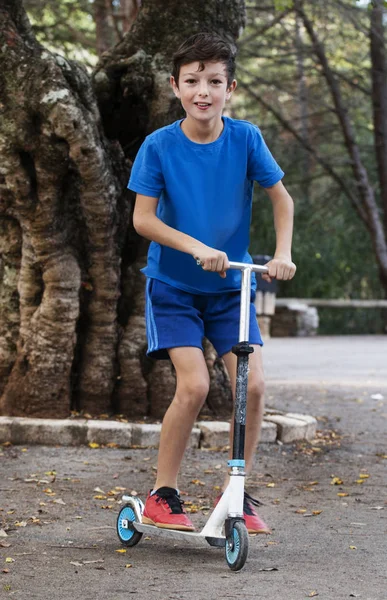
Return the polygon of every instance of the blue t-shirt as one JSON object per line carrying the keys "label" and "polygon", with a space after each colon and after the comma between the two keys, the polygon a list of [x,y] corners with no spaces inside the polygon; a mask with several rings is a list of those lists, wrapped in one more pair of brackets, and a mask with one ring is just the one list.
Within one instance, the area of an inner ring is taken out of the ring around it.
{"label": "blue t-shirt", "polygon": [[[251,263],[252,259],[248,252],[253,187],[254,179],[264,188],[272,186],[282,179],[284,174],[269,151],[258,127],[246,121],[223,117],[224,128],[219,138],[210,143],[202,144],[191,141],[181,130],[181,120],[155,131],[145,139],[134,161],[128,186],[134,192],[159,199],[157,215],[163,222],[211,247],[224,251],[231,261]],[[240,271],[228,270],[226,278],[221,278],[219,274],[204,271],[190,255],[152,241],[149,248],[147,265],[143,270],[146,276],[160,280],[177,288],[193,293],[215,294],[240,289]]]}

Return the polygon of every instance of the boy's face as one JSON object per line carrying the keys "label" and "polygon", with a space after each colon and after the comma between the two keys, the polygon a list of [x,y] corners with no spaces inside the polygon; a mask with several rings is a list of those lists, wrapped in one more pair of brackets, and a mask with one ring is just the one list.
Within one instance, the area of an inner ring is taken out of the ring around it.
{"label": "boy's face", "polygon": [[227,75],[225,63],[220,62],[204,62],[204,70],[199,71],[200,66],[199,61],[183,65],[180,69],[178,85],[173,77],[171,77],[171,83],[175,95],[179,98],[188,117],[201,121],[211,121],[220,117],[226,102],[230,97],[236,86],[235,80],[228,87],[227,80]]}

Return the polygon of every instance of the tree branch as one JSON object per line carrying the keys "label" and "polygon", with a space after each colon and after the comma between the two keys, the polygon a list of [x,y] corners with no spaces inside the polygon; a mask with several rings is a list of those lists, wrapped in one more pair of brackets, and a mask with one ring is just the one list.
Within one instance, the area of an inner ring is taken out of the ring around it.
{"label": "tree branch", "polygon": [[325,51],[314,29],[313,24],[303,9],[304,0],[294,0],[295,9],[302,20],[312,44],[313,50],[317,57],[322,68],[322,72],[330,90],[347,149],[352,161],[352,168],[359,192],[363,208],[362,213],[362,218],[370,231],[378,263],[385,279],[387,280],[387,242],[375,197],[373,188],[369,180],[367,171],[362,162],[351,122],[344,102],[342,98],[340,88],[332,70],[329,65]]}
{"label": "tree branch", "polygon": [[251,96],[269,111],[287,131],[289,131],[293,136],[316,160],[324,169],[336,182],[349,199],[362,220],[363,220],[367,226],[367,216],[363,208],[356,197],[348,188],[345,182],[328,162],[318,154],[311,144],[300,135],[299,133],[274,107],[257,94],[250,89],[249,86],[241,82],[239,85]]}

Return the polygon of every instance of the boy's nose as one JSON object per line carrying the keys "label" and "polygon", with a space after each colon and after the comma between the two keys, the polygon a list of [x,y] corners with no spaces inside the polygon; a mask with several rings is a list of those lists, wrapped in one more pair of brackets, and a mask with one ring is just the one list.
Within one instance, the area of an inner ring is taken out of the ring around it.
{"label": "boy's nose", "polygon": [[200,87],[199,92],[199,96],[208,96],[208,89],[206,85],[204,85]]}

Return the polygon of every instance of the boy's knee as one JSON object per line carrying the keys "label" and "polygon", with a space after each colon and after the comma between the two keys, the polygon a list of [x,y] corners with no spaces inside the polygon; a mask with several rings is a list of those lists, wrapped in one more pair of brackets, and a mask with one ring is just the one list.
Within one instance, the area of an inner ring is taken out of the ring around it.
{"label": "boy's knee", "polygon": [[265,389],[265,384],[263,378],[257,376],[252,377],[254,378],[249,379],[248,388],[249,402],[254,402],[255,404],[259,404],[263,401]]}
{"label": "boy's knee", "polygon": [[176,399],[181,403],[185,404],[188,408],[192,408],[194,410],[200,410],[204,404],[208,395],[210,386],[209,379],[205,378],[191,377],[178,384],[176,392]]}

